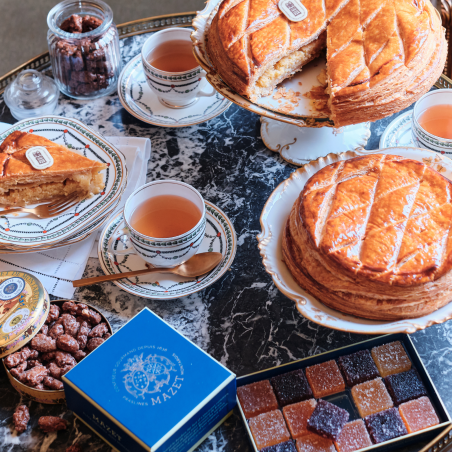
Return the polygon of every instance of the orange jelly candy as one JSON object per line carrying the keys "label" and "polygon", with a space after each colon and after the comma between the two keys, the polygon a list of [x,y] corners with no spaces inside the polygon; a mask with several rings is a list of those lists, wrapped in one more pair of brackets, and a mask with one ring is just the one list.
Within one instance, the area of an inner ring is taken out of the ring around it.
{"label": "orange jelly candy", "polygon": [[335,445],[338,452],[353,452],[372,445],[372,442],[370,438],[366,428],[363,420],[359,419],[348,423],[344,426],[341,434],[337,441],[334,442]]}
{"label": "orange jelly candy", "polygon": [[273,411],[261,414],[249,420],[249,426],[258,449],[275,445],[281,443],[290,439],[290,435],[285,423],[282,413],[278,410]]}
{"label": "orange jelly candy", "polygon": [[307,422],[309,418],[312,414],[315,408],[317,403],[314,398],[309,400],[290,405],[283,408],[283,413],[290,432],[292,436],[292,438],[296,439],[300,437],[312,433],[307,430]]}
{"label": "orange jelly candy", "polygon": [[407,371],[411,369],[411,362],[404,349],[400,341],[397,341],[373,348],[371,352],[373,358],[382,377],[385,377],[390,375]]}
{"label": "orange jelly candy", "polygon": [[356,406],[357,407],[361,418],[363,418],[367,416],[393,407],[393,402],[381,378],[376,378],[376,379],[362,383],[353,387],[351,392]]}
{"label": "orange jelly candy", "polygon": [[270,383],[268,380],[264,380],[237,388],[237,394],[244,414],[247,419],[251,418],[259,414],[277,409],[278,405],[277,400]]}
{"label": "orange jelly candy", "polygon": [[341,373],[334,359],[323,363],[306,368],[306,376],[316,398],[322,398],[345,390],[345,383]]}
{"label": "orange jelly candy", "polygon": [[337,452],[332,441],[328,439],[322,437],[316,434],[311,433],[310,435],[304,436],[296,441],[296,445],[298,452]]}
{"label": "orange jelly candy", "polygon": [[439,424],[439,420],[429,398],[424,396],[424,397],[404,403],[399,406],[399,411],[409,433],[415,432]]}

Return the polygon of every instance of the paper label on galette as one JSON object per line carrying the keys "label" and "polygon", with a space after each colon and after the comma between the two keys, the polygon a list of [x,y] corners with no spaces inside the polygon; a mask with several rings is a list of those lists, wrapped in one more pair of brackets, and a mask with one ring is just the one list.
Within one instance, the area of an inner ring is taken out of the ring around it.
{"label": "paper label on galette", "polygon": [[280,10],[290,21],[297,22],[304,20],[308,16],[308,12],[305,6],[298,0],[280,0],[278,4]]}
{"label": "paper label on galette", "polygon": [[42,146],[36,146],[27,150],[25,154],[27,159],[33,167],[38,170],[42,170],[48,168],[52,166],[54,162],[53,158],[46,148]]}

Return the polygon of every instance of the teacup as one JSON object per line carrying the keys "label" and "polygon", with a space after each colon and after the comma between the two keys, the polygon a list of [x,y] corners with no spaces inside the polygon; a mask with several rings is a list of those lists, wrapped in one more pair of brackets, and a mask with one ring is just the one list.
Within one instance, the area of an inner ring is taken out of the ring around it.
{"label": "teacup", "polygon": [[412,119],[412,134],[413,140],[417,146],[423,148],[443,153],[451,153],[452,149],[452,139],[448,139],[436,136],[425,130],[419,123],[419,118],[424,111],[429,108],[434,106],[447,104],[452,105],[452,90],[448,89],[437,89],[427,93],[417,101],[414,107]]}
{"label": "teacup", "polygon": [[[169,28],[155,33],[147,39],[142,48],[141,57],[147,83],[150,88],[157,96],[160,102],[164,105],[171,108],[185,108],[192,105],[201,97],[209,97],[214,95],[216,91],[210,86],[205,77],[206,72],[199,66],[187,71],[179,72],[167,72],[156,68],[151,65],[148,60],[149,55],[153,49],[167,41],[174,40],[188,40],[191,44],[191,30],[182,28]],[[204,91],[206,87],[211,87],[208,92]]]}
{"label": "teacup", "polygon": [[[163,267],[167,268],[174,267],[183,263],[196,254],[205,235],[206,223],[206,212],[204,200],[199,192],[188,184],[175,180],[161,180],[151,182],[142,186],[133,192],[126,202],[123,213],[124,221],[126,225],[110,243],[109,253],[116,256],[135,254],[139,256],[154,267]],[[161,195],[176,195],[187,199],[195,204],[201,212],[201,217],[197,224],[190,230],[176,237],[162,238],[156,238],[147,236],[134,229],[131,223],[132,216],[137,207],[150,198]],[[122,250],[117,249],[118,241],[122,241],[127,248]]]}

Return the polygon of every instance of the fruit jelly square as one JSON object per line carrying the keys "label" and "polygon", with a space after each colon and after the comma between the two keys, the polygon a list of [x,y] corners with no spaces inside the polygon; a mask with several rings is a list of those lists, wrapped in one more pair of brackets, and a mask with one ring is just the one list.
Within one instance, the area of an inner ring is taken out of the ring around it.
{"label": "fruit jelly square", "polygon": [[316,398],[322,398],[345,390],[345,383],[338,367],[334,360],[332,360],[322,363],[306,368],[306,376]]}
{"label": "fruit jelly square", "polygon": [[344,376],[348,386],[352,386],[375,378],[380,376],[379,372],[369,350],[362,350],[349,355],[339,357],[338,364]]}
{"label": "fruit jelly square", "polygon": [[361,417],[362,418],[375,413],[386,410],[393,407],[393,402],[388,392],[382,379],[377,377],[376,379],[362,383],[353,387],[351,392],[355,404]]}
{"label": "fruit jelly square", "polygon": [[424,397],[401,404],[399,408],[400,414],[409,433],[415,432],[439,424],[439,420],[434,408],[431,403],[428,397]]}
{"label": "fruit jelly square", "polygon": [[306,435],[310,433],[307,429],[307,421],[311,416],[315,408],[317,403],[314,398],[309,400],[300,402],[295,404],[289,405],[283,408],[283,414],[290,431],[292,438],[296,439],[302,436]]}
{"label": "fruit jelly square", "polygon": [[308,382],[302,370],[297,370],[273,377],[270,381],[272,385],[280,405],[284,406],[312,398],[313,394]]}
{"label": "fruit jelly square", "polygon": [[397,406],[408,401],[427,395],[427,392],[417,372],[413,369],[409,370],[409,371],[391,375],[385,378],[385,382],[389,392],[394,402],[395,406]]}
{"label": "fruit jelly square", "polygon": [[333,442],[330,440],[317,435],[312,433],[299,439],[298,438],[296,442],[297,452],[336,452]]}
{"label": "fruit jelly square", "polygon": [[277,400],[270,383],[268,380],[261,381],[237,388],[237,394],[243,411],[246,418],[249,419],[262,413],[274,410],[278,408]]}
{"label": "fruit jelly square", "polygon": [[405,435],[408,433],[397,408],[392,408],[385,411],[373,414],[365,418],[366,426],[373,442],[376,444]]}
{"label": "fruit jelly square", "polygon": [[347,423],[344,427],[341,434],[338,439],[334,443],[338,452],[353,452],[372,445],[372,443],[366,428],[363,420],[359,419],[352,422]]}
{"label": "fruit jelly square", "polygon": [[315,433],[325,438],[336,440],[340,435],[344,426],[349,419],[349,413],[345,410],[324,400],[319,400],[312,414],[307,423],[307,429],[311,432]]}
{"label": "fruit jelly square", "polygon": [[272,446],[287,441],[291,438],[286,426],[283,415],[279,409],[265,413],[263,413],[249,420],[249,426],[258,449],[261,450],[262,448]]}
{"label": "fruit jelly square", "polygon": [[263,449],[259,452],[297,452],[296,448],[295,443],[293,440],[289,440],[289,441],[272,446]]}
{"label": "fruit jelly square", "polygon": [[397,341],[373,348],[371,352],[373,358],[382,377],[410,370],[412,364],[403,347],[400,341]]}

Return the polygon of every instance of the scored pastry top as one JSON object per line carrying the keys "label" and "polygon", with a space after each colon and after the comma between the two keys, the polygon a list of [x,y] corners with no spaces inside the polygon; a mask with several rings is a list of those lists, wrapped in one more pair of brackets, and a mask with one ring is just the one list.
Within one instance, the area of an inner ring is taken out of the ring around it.
{"label": "scored pastry top", "polygon": [[434,281],[452,268],[452,183],[437,172],[421,162],[392,155],[374,154],[337,162],[323,168],[309,179],[298,199],[300,216],[298,224],[305,229],[308,239],[325,265],[334,271],[342,271],[351,276],[355,275],[394,285],[411,285]]}
{"label": "scored pastry top", "polygon": [[224,50],[243,78],[251,77],[268,63],[283,57],[318,38],[319,34],[327,28],[328,62],[332,88],[340,89],[345,87],[366,84],[384,68],[384,72],[379,78],[387,76],[403,65],[409,68],[418,63],[423,63],[416,58],[422,54],[421,49],[432,44],[430,37],[439,23],[428,1],[422,0],[302,0],[308,12],[308,17],[300,22],[292,22],[285,17],[278,7],[278,0],[224,0],[218,9],[218,31],[220,40]]}
{"label": "scored pastry top", "polygon": [[[108,166],[106,164],[92,160],[70,150],[64,146],[53,142],[44,137],[30,133],[15,131],[8,136],[0,146],[0,182],[20,177],[37,178],[46,176],[70,174],[75,171],[94,170],[102,170]],[[35,169],[28,160],[25,154],[27,150],[36,146],[44,146],[53,158],[54,162],[51,167],[41,170]]]}

